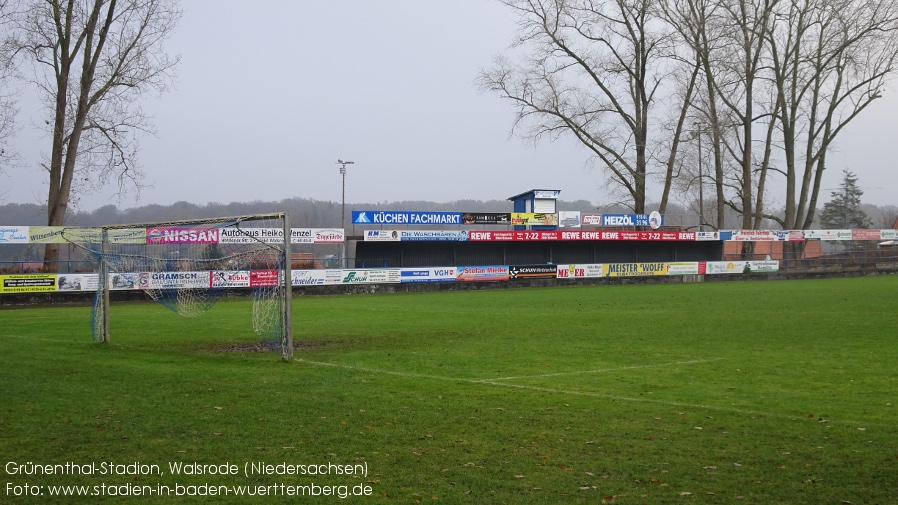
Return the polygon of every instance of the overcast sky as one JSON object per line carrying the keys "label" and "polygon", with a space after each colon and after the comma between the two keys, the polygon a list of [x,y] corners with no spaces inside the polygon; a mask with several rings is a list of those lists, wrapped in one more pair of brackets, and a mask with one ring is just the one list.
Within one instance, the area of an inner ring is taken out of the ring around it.
{"label": "overcast sky", "polygon": [[[148,97],[142,105],[155,116],[159,136],[143,138],[140,160],[153,187],[143,190],[139,199],[116,201],[112,186],[81,200],[82,211],[113,203],[122,208],[187,201],[195,203],[272,200],[296,197],[340,202],[342,185],[337,159],[352,160],[346,178],[346,203],[412,200],[444,201],[502,199],[532,189],[558,189],[562,200],[586,199],[600,206],[611,202],[601,188],[605,176],[588,168],[588,152],[571,141],[544,142],[536,146],[508,134],[513,120],[513,108],[494,94],[480,92],[474,84],[477,73],[513,40],[515,18],[506,8],[491,0],[277,1],[185,0],[185,16],[167,47],[182,57],[176,88],[159,99]],[[857,173],[866,204],[894,205],[898,179],[897,99],[894,87],[844,133],[831,156],[824,188],[837,188],[845,167]],[[45,203],[45,176],[36,166],[48,142],[29,130],[37,112],[23,108],[18,145],[27,167],[7,171],[0,180],[0,202]]]}

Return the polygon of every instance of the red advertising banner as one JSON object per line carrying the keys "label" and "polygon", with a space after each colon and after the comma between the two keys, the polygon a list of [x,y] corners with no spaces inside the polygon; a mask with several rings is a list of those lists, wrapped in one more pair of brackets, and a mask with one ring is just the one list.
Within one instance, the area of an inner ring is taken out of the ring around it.
{"label": "red advertising banner", "polygon": [[279,270],[250,270],[249,286],[253,287],[276,286],[279,284]]}
{"label": "red advertising banner", "polygon": [[876,230],[862,229],[852,229],[851,232],[851,240],[866,240],[877,241],[881,239],[881,231],[877,229]]}
{"label": "red advertising banner", "polygon": [[[601,240],[628,240],[651,241],[696,241],[696,232],[670,231],[602,231],[601,234]],[[591,238],[583,237],[584,240],[596,240]]]}

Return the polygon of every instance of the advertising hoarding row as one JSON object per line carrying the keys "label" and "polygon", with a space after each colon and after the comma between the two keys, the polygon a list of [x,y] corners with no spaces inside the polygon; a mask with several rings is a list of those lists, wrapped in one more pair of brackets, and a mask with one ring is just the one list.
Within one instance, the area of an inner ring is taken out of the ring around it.
{"label": "advertising hoarding row", "polygon": [[898,230],[892,229],[849,229],[845,230],[731,230],[718,232],[721,240],[726,241],[777,242],[800,241],[870,241],[895,240],[898,236]]}
{"label": "advertising hoarding row", "polygon": [[696,232],[674,231],[580,231],[545,230],[521,231],[485,230],[483,231],[468,231],[468,240],[474,242],[523,241],[617,241],[696,241]]}
{"label": "advertising hoarding row", "polygon": [[[481,282],[541,278],[574,279],[585,278],[656,276],[668,275],[773,273],[779,270],[779,261],[721,261],[717,262],[646,262],[640,263],[500,265],[419,268],[341,269],[292,270],[292,282],[293,286],[322,285],[380,284],[435,282]],[[277,285],[281,278],[278,270],[233,270],[113,273],[108,277],[111,290],[162,289],[250,288]],[[98,288],[98,274],[90,273],[69,274],[22,274],[0,275],[0,294],[52,292],[93,292]]]}
{"label": "advertising hoarding row", "polygon": [[[222,228],[202,227],[138,227],[107,230],[107,240],[113,243],[128,244],[236,244],[260,242],[270,244],[283,243],[284,230],[277,228],[242,228],[226,227]],[[100,236],[101,228],[62,227],[58,226],[0,226],[0,244],[11,244],[48,243],[64,244],[70,241],[79,242],[96,242]],[[342,244],[345,240],[345,234],[342,229],[330,228],[291,228],[291,244]]]}
{"label": "advertising hoarding row", "polygon": [[[614,241],[705,241],[778,242],[816,240],[827,241],[882,241],[898,239],[898,230],[889,229],[871,230],[729,230],[709,232],[676,231],[580,230],[578,225],[545,219],[556,214],[521,214],[518,223],[559,225],[557,230],[419,230],[395,229],[363,230],[364,241],[462,241],[480,242],[503,241],[563,241],[567,240]],[[150,244],[238,244],[260,242],[271,244],[283,243],[283,230],[276,228],[247,228],[151,227],[108,230],[108,240],[113,243]],[[0,226],[0,244],[67,243],[62,231],[73,241],[97,241],[99,236],[99,228],[50,227],[46,226]],[[346,238],[343,230],[326,228],[291,228],[291,244],[343,244]],[[496,214],[477,214],[471,218],[493,218]],[[507,214],[509,223],[513,222],[512,214]]]}
{"label": "advertising hoarding row", "polygon": [[734,230],[707,232],[653,230],[649,231],[611,230],[569,230],[560,228],[556,230],[489,230],[451,231],[365,230],[363,237],[365,241],[410,241],[415,240],[487,242],[522,241],[678,241],[686,242],[701,241],[776,242],[816,240],[852,240],[881,241],[898,239],[898,230],[885,229],[877,230]]}
{"label": "advertising hoarding row", "polygon": [[605,226],[644,226],[656,229],[664,224],[664,216],[656,211],[649,214],[586,214],[579,211],[560,211],[556,213],[529,213],[521,212],[499,213],[457,212],[397,211],[371,210],[352,211],[352,224],[361,225],[465,225],[488,224],[550,226],[557,226],[561,228],[578,228],[582,225]]}

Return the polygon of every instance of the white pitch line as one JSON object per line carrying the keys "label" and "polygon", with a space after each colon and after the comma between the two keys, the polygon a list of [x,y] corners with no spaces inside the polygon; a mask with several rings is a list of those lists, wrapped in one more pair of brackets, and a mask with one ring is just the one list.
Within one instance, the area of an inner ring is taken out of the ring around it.
{"label": "white pitch line", "polygon": [[532,375],[503,377],[492,379],[485,379],[484,382],[504,380],[511,380],[533,378],[542,378],[558,376],[583,374],[602,373],[614,372],[628,370],[654,368],[682,365],[704,363],[722,360],[724,358],[709,358],[703,359],[644,365],[638,365],[601,369],[551,373]]}
{"label": "white pitch line", "polygon": [[[663,405],[681,408],[696,408],[729,413],[776,418],[781,419],[796,420],[804,416],[798,415],[760,411],[713,405],[693,404],[682,402],[633,397],[584,391],[574,391],[551,388],[496,382],[492,380],[456,378],[369,368],[343,364],[314,361],[294,357],[294,361],[313,365],[347,369],[355,371],[414,378],[420,378],[451,382],[487,385],[546,393],[598,398],[612,400]],[[829,422],[840,422],[851,425],[868,426],[892,426],[891,423],[861,421],[849,419],[835,420]]]}

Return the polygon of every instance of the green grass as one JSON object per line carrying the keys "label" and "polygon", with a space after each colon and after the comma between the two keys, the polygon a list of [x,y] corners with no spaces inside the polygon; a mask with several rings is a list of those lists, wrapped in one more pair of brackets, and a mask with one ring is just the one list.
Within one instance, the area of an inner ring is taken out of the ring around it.
{"label": "green grass", "polygon": [[[825,280],[485,290],[462,292],[297,297],[294,301],[295,339],[303,344],[292,362],[282,362],[276,353],[225,352],[230,344],[253,341],[247,300],[224,300],[202,318],[184,319],[150,303],[112,305],[112,343],[94,345],[88,333],[89,307],[53,307],[0,310],[0,503],[297,503],[302,501],[364,503],[872,503],[898,503],[898,297],[898,276]],[[372,496],[352,498],[93,497],[89,498],[10,497],[6,485],[76,484],[289,485],[371,486]],[[213,464],[254,462],[367,464],[368,475],[168,476],[169,461]],[[8,475],[8,462],[52,463],[157,463],[166,476],[112,476]]]}

